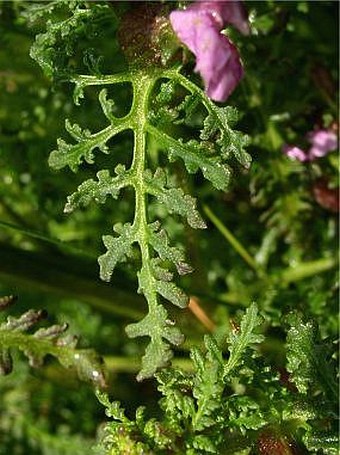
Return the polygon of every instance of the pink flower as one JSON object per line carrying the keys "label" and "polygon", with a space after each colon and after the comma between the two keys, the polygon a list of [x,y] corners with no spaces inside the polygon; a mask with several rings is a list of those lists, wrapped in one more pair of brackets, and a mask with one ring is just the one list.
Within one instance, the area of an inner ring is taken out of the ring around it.
{"label": "pink flower", "polygon": [[337,136],[334,131],[330,130],[321,129],[315,131],[309,132],[306,137],[311,144],[311,146],[307,152],[296,146],[290,145],[283,145],[283,152],[289,157],[297,160],[302,162],[311,161],[324,156],[330,152],[336,149],[338,145],[338,141]]}
{"label": "pink flower", "polygon": [[287,155],[289,158],[300,161],[300,162],[304,162],[309,160],[307,153],[300,148],[296,146],[288,145],[284,145],[283,148],[283,153]]}
{"label": "pink flower", "polygon": [[331,151],[336,150],[338,142],[337,139],[337,135],[333,131],[327,130],[317,130],[319,131],[314,131],[307,134],[307,138],[312,145],[309,151],[309,156],[311,160],[327,155]]}
{"label": "pink flower", "polygon": [[226,1],[217,1],[213,2],[199,1],[189,6],[186,10],[175,10],[170,15],[170,20],[177,37],[196,55],[196,64],[195,71],[200,73],[204,81],[207,95],[213,100],[222,102],[226,100],[243,76],[243,69],[237,49],[231,41],[224,35],[220,33],[225,23],[230,23],[244,33],[250,33],[245,10],[240,2]]}

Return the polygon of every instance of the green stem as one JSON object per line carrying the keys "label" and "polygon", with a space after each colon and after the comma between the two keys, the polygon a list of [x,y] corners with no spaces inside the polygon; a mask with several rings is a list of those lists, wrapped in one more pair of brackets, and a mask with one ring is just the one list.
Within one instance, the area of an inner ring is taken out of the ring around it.
{"label": "green stem", "polygon": [[247,251],[244,247],[235,237],[225,225],[221,221],[211,210],[207,205],[203,205],[203,210],[210,220],[234,249],[243,259],[256,273],[258,276],[262,276],[263,274],[262,270],[260,270],[258,265],[256,262]]}
{"label": "green stem", "polygon": [[302,263],[295,267],[291,267],[287,269],[280,273],[277,279],[280,282],[286,285],[292,282],[298,281],[306,278],[311,277],[331,269],[335,267],[338,263],[335,258],[329,257],[331,258],[324,258],[313,261]]}
{"label": "green stem", "polygon": [[133,73],[121,73],[113,75],[101,76],[79,75],[70,80],[74,83],[81,86],[98,85],[103,85],[110,84],[108,85],[119,83],[129,82],[133,80]]}
{"label": "green stem", "polygon": [[135,213],[134,226],[136,234],[136,239],[140,247],[142,263],[142,272],[144,275],[144,279],[148,284],[148,289],[142,289],[148,302],[150,312],[158,305],[157,300],[157,294],[155,290],[154,279],[151,268],[150,258],[150,252],[148,242],[148,227],[147,204],[147,190],[144,179],[144,175],[146,160],[146,130],[148,106],[148,101],[155,79],[148,74],[141,72],[137,79],[138,83],[133,82],[134,98],[132,110],[135,114],[134,131],[135,136],[133,160],[131,168],[131,172],[135,175],[134,181],[135,197]]}

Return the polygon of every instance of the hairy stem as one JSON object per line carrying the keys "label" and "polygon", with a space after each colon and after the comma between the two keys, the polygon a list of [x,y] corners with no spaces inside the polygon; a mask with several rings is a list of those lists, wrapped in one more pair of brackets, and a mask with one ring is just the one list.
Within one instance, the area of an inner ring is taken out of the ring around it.
{"label": "hairy stem", "polygon": [[109,84],[109,85],[117,83],[129,82],[133,79],[133,75],[130,73],[118,73],[118,74],[103,76],[79,75],[70,80],[79,85],[87,86],[92,85],[100,85]]}
{"label": "hairy stem", "polygon": [[143,289],[149,305],[150,313],[157,305],[157,297],[152,274],[150,262],[150,254],[148,242],[147,194],[145,184],[144,175],[146,160],[146,138],[147,106],[150,92],[155,80],[148,75],[141,73],[137,83],[133,83],[134,93],[134,99],[132,111],[136,112],[134,130],[135,137],[133,161],[131,171],[135,175],[134,184],[136,199],[134,226],[136,231],[136,239],[140,247],[142,259],[142,272],[146,281],[149,285],[147,290]]}

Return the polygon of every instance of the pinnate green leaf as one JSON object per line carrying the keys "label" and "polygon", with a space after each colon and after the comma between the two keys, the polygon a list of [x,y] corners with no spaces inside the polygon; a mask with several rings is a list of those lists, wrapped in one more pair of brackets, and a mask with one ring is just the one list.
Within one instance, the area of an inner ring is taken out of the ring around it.
{"label": "pinnate green leaf", "polygon": [[39,322],[47,317],[47,312],[40,310],[29,310],[18,317],[8,317],[6,321],[0,324],[0,374],[5,375],[11,373],[12,369],[12,363],[11,350],[16,349],[21,351],[28,357],[30,366],[35,367],[40,367],[43,363],[44,359],[47,355],[51,355],[57,359],[64,368],[74,368],[81,380],[90,381],[97,387],[102,388],[106,387],[105,375],[101,359],[95,351],[90,349],[77,349],[77,337],[65,335],[68,325],[64,324],[41,328],[32,333],[31,331]]}
{"label": "pinnate green leaf", "polygon": [[[160,297],[181,308],[187,306],[188,298],[172,281],[173,277],[172,268],[175,267],[180,276],[193,271],[186,261],[182,248],[171,245],[167,234],[158,221],[148,225],[149,194],[168,211],[185,218],[190,226],[197,229],[206,227],[197,209],[195,199],[180,188],[174,186],[164,170],[158,168],[154,174],[146,168],[147,159],[146,134],[152,135],[160,147],[166,150],[170,161],[182,159],[189,173],[201,172],[217,189],[227,190],[232,170],[227,162],[233,146],[241,150],[244,145],[238,132],[233,135],[229,125],[234,120],[232,110],[218,111],[205,96],[177,72],[173,72],[169,82],[158,84],[158,80],[164,79],[162,69],[150,72],[143,69],[111,75],[74,75],[70,78],[76,85],[74,96],[76,104],[85,96],[84,88],[89,85],[99,86],[127,82],[132,83],[133,99],[130,112],[124,117],[114,117],[115,105],[113,100],[109,99],[107,89],[102,89],[99,94],[99,102],[109,125],[95,134],[67,121],[65,127],[76,143],[69,144],[60,139],[56,150],[51,153],[49,161],[51,166],[58,170],[68,165],[75,172],[83,162],[90,164],[94,162],[96,149],[110,154],[107,144],[112,137],[125,130],[133,130],[135,139],[132,154],[132,165],[127,171],[123,165],[116,166],[114,177],[105,168],[97,173],[97,179],[88,179],[80,185],[75,193],[68,197],[64,212],[70,212],[79,207],[86,206],[92,202],[105,203],[109,195],[117,199],[121,189],[131,185],[135,193],[135,212],[133,224],[117,225],[113,228],[118,235],[106,235],[102,238],[107,251],[99,259],[100,275],[103,280],[109,281],[118,262],[123,262],[133,255],[134,243],[139,248],[142,265],[138,275],[139,285],[138,291],[143,293],[148,303],[149,313],[140,323],[130,325],[127,329],[128,336],[148,336],[151,340],[143,360],[143,366],[139,379],[151,375],[171,358],[170,343],[177,345],[183,337],[167,317],[166,310],[162,311],[158,301]],[[199,105],[204,106],[209,112],[202,129],[201,140],[176,138],[179,123],[187,121],[194,114]],[[192,93],[183,98],[183,87]],[[151,101],[150,94],[158,90],[158,94]],[[223,136],[222,128],[229,130]],[[213,379],[206,378],[207,383]]]}
{"label": "pinnate green leaf", "polygon": [[213,337],[205,336],[205,346],[207,351],[204,357],[197,349],[192,349],[191,356],[195,367],[196,373],[193,380],[193,387],[192,392],[197,404],[197,410],[193,418],[193,427],[195,431],[201,431],[216,424],[217,410],[221,408],[222,404],[222,394],[224,389],[223,376],[223,366],[222,353]]}
{"label": "pinnate green leaf", "polygon": [[254,332],[261,325],[262,321],[258,314],[258,310],[256,305],[252,304],[247,310],[241,321],[239,330],[233,330],[230,334],[228,341],[229,341],[229,345],[228,349],[230,353],[229,359],[225,365],[223,375],[226,380],[231,373],[232,373],[243,364],[245,352],[249,349],[253,349],[258,344],[262,342],[264,338],[263,336]]}

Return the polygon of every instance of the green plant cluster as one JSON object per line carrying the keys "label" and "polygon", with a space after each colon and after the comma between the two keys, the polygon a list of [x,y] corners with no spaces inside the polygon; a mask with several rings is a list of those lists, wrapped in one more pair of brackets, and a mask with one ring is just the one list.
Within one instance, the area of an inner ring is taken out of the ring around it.
{"label": "green plant cluster", "polygon": [[162,394],[159,404],[163,414],[162,420],[147,417],[145,408],[137,408],[135,420],[130,420],[117,402],[110,403],[106,395],[98,392],[98,398],[107,408],[106,414],[114,421],[105,427],[102,444],[106,453],[119,454],[232,454],[254,453],[262,447],[270,434],[272,440],[264,453],[293,454],[298,449],[296,442],[300,437],[310,451],[321,449],[328,454],[336,454],[337,432],[334,418],[338,396],[337,384],[334,378],[335,365],[330,364],[330,352],[319,342],[317,330],[312,323],[303,321],[301,315],[291,313],[287,319],[287,370],[290,374],[286,378],[266,363],[264,356],[259,353],[257,345],[263,342],[263,335],[257,332],[262,322],[254,303],[248,309],[237,327],[230,331],[227,337],[219,333],[219,340],[207,334],[204,341],[204,351],[194,347],[191,352],[192,371],[188,372],[180,369],[168,369],[156,374],[158,389]]}
{"label": "green plant cluster", "polygon": [[[42,310],[30,310],[17,317],[8,317],[6,321],[0,325],[0,371],[1,375],[6,375],[12,373],[13,363],[10,348],[14,347],[22,351],[28,357],[30,365],[34,367],[41,366],[46,355],[51,355],[57,358],[64,368],[74,367],[80,379],[85,380],[92,381],[95,387],[105,388],[106,384],[103,369],[98,355],[92,350],[76,349],[78,339],[74,336],[63,335],[68,328],[67,324],[57,325],[41,328],[33,333],[26,333],[39,322],[47,317],[47,313]],[[15,298],[11,295],[0,299],[0,311],[5,309],[14,302]]]}

